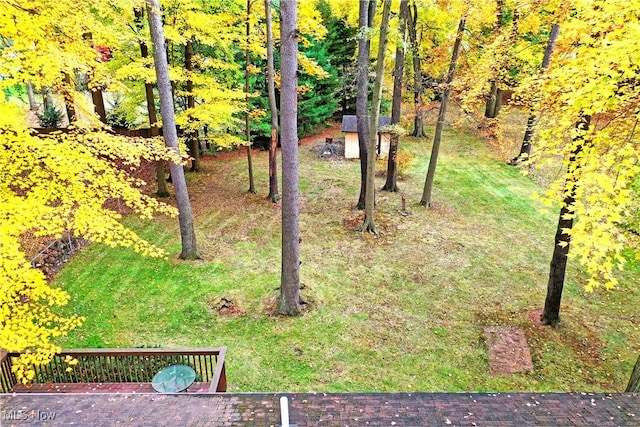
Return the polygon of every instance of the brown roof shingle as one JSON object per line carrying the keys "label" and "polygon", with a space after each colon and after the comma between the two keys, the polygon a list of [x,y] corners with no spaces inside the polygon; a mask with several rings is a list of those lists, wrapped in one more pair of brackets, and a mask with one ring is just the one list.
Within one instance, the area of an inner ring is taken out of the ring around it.
{"label": "brown roof shingle", "polygon": [[603,394],[571,393],[306,393],[182,394],[0,394],[0,406],[2,410],[2,425],[46,425],[111,426],[115,425],[138,426],[275,426],[280,424],[280,396],[289,396],[290,423],[299,426],[481,426],[640,426],[640,395],[628,393]]}
{"label": "brown roof shingle", "polygon": [[[344,115],[342,119],[342,132],[357,132],[357,117],[354,115]],[[384,126],[387,126],[391,124],[391,117],[385,116],[379,116],[378,129]],[[366,118],[369,120],[369,117]]]}

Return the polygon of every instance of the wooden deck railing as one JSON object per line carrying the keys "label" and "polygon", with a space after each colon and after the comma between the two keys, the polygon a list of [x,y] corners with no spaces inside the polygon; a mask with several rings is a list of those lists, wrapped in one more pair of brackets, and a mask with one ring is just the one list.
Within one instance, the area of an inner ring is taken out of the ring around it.
{"label": "wooden deck railing", "polygon": [[[179,349],[133,348],[111,349],[82,349],[64,350],[55,356],[49,364],[34,367],[35,377],[31,382],[36,384],[59,383],[150,383],[154,375],[162,369],[172,365],[180,364],[192,367],[196,373],[196,382],[210,383],[209,392],[225,392],[227,386],[225,364],[226,347],[218,348],[183,348]],[[0,392],[5,393],[12,391],[17,382],[11,368],[14,359],[19,358],[19,353],[1,352],[0,357]],[[70,366],[64,361],[69,355],[79,363]]]}

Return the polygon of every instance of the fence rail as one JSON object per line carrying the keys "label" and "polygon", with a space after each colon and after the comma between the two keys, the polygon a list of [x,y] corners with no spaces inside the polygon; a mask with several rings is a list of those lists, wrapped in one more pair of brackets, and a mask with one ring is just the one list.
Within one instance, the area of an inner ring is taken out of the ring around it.
{"label": "fence rail", "polygon": [[[31,381],[36,384],[59,383],[150,383],[155,374],[166,367],[177,364],[188,365],[196,371],[196,382],[210,383],[209,392],[225,392],[227,386],[225,364],[226,347],[215,348],[151,349],[130,348],[114,349],[80,349],[64,350],[55,356],[49,364],[34,366],[35,378]],[[13,362],[21,354],[2,352],[0,356],[0,392],[6,393],[11,391],[18,382],[11,369]],[[72,365],[64,361],[68,355],[78,362]]]}

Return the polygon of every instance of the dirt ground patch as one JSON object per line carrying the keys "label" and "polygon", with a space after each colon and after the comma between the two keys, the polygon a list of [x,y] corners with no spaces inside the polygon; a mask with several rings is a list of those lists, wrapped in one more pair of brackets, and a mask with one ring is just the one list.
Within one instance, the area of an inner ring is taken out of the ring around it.
{"label": "dirt ground patch", "polygon": [[307,145],[319,142],[325,142],[327,137],[336,139],[336,136],[341,136],[341,123],[328,123],[326,128],[325,128],[318,133],[304,137],[299,140],[299,145]]}
{"label": "dirt ground patch", "polygon": [[530,351],[524,331],[520,328],[512,326],[488,326],[483,329],[488,348],[490,369],[491,375],[496,376],[508,375],[519,372],[533,372],[533,366]]}
{"label": "dirt ground patch", "polygon": [[[232,210],[240,214],[247,208],[247,198],[253,203],[278,208],[281,204],[269,202],[266,198],[266,194],[247,195],[248,181],[237,181],[237,191],[231,193],[221,185],[208,185],[210,181],[215,181],[216,177],[228,177],[233,166],[229,164],[231,160],[246,157],[247,153],[246,147],[238,147],[231,150],[221,152],[213,156],[208,155],[202,156],[202,170],[197,173],[197,182],[205,185],[191,185],[189,190],[192,208],[194,212],[204,212],[224,204],[226,210]],[[334,137],[340,134],[340,123],[330,123],[320,133],[304,137],[299,140],[299,146],[313,147],[321,141],[323,145],[327,137]],[[259,150],[252,149],[254,159]],[[282,166],[279,163],[278,168]]]}

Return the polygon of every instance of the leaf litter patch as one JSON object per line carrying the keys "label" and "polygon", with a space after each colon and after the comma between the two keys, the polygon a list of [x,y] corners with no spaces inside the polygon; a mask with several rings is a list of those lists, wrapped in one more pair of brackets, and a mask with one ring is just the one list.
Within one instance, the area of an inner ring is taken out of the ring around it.
{"label": "leaf litter patch", "polygon": [[223,316],[242,316],[246,314],[246,310],[242,307],[236,298],[229,296],[224,296],[220,298],[216,298],[212,297],[208,298],[206,302],[209,309]]}

